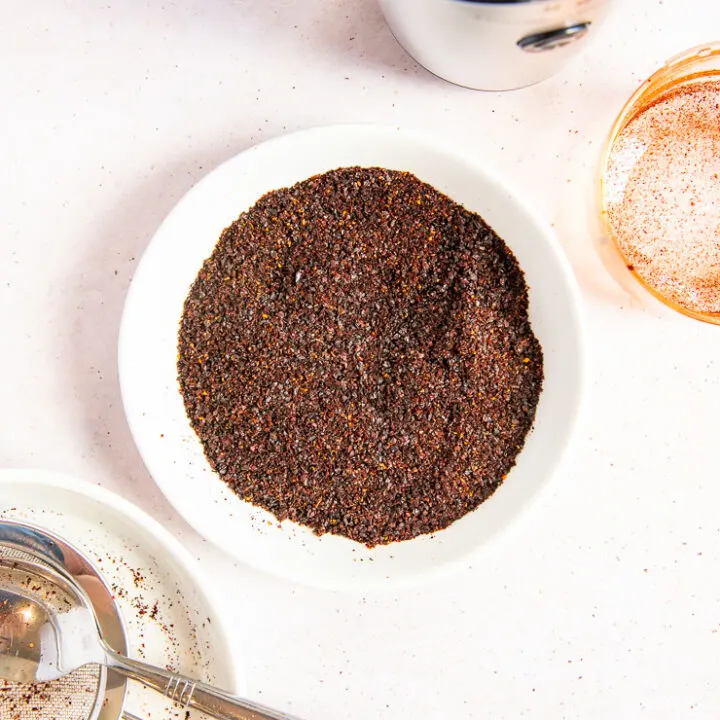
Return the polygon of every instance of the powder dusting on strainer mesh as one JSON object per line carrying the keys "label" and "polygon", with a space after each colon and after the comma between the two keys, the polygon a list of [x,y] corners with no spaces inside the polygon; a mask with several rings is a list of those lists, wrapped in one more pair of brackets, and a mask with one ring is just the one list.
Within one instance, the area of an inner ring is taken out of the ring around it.
{"label": "powder dusting on strainer mesh", "polygon": [[[80,669],[56,681],[40,684],[17,684],[0,680],[0,720],[88,720],[96,715],[96,707],[101,684],[101,678],[98,666],[92,665]],[[37,576],[9,566],[0,566],[0,582],[17,587],[24,593],[38,598],[51,607],[58,609],[70,598],[61,591],[51,591],[46,582]],[[11,551],[15,558],[20,559],[23,554]],[[10,553],[5,549],[1,554],[6,559]]]}
{"label": "powder dusting on strainer mesh", "polygon": [[630,268],[646,283],[664,297],[689,310],[700,313],[720,313],[720,81],[710,80],[683,87],[667,94],[635,116],[618,135],[613,144],[604,177],[607,213],[612,233]]}

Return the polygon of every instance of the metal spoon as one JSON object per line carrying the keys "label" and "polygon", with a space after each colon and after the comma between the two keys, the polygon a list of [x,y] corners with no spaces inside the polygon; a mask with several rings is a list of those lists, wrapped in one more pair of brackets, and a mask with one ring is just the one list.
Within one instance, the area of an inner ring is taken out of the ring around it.
{"label": "metal spoon", "polygon": [[0,678],[21,683],[45,682],[57,679],[87,664],[96,663],[113,669],[158,691],[187,708],[194,708],[221,720],[293,720],[289,716],[228,694],[211,686],[148,664],[129,659],[111,649],[101,638],[93,614],[65,578],[42,567],[42,577],[75,598],[76,602],[69,605],[65,612],[57,612],[38,599],[16,588],[0,587]]}

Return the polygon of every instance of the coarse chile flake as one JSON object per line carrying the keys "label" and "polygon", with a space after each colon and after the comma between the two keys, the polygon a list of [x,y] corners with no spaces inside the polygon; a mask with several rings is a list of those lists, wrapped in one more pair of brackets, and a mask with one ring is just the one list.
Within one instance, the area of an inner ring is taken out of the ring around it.
{"label": "coarse chile flake", "polygon": [[178,376],[187,413],[212,468],[244,500],[320,533],[335,533],[372,547],[441,530],[479,505],[493,493],[511,469],[531,427],[543,381],[543,353],[529,323],[527,286],[516,258],[484,220],[409,173],[377,168],[343,167],[267,194],[224,231],[210,257],[205,261],[186,299],[179,334]]}

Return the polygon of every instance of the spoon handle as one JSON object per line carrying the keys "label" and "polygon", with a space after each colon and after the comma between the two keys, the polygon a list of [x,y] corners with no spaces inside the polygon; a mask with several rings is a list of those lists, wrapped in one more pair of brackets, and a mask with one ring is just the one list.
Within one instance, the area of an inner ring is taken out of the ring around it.
{"label": "spoon handle", "polygon": [[197,709],[218,720],[298,720],[291,716],[234,696],[205,683],[193,680],[188,677],[121,656],[113,652],[107,652],[107,665],[129,678],[137,681],[159,692],[185,708]]}

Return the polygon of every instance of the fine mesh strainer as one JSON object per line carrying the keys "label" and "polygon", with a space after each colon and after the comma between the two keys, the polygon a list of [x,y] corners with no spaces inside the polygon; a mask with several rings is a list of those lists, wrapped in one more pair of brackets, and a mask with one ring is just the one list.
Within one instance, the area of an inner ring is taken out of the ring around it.
{"label": "fine mesh strainer", "polygon": [[[106,671],[98,666],[88,665],[54,682],[39,684],[29,684],[7,683],[1,686],[0,707],[2,717],[11,720],[43,720],[53,718],[63,718],[67,720],[96,720],[100,713],[106,682]],[[61,588],[55,589],[33,570],[38,561],[27,554],[12,550],[6,551],[0,548],[0,584],[23,589],[24,593],[42,602],[57,611],[73,599]]]}
{"label": "fine mesh strainer", "polygon": [[[126,651],[126,638],[121,618],[110,591],[95,568],[74,548],[59,538],[28,524],[11,521],[0,521],[0,583],[19,588],[54,608],[69,600],[66,594],[59,588],[49,589],[49,584],[42,576],[42,566],[68,576],[85,591],[87,603],[95,613],[103,636],[122,652]],[[115,673],[94,665],[81,668],[55,682],[31,685],[7,684],[0,680],[0,716],[5,720],[107,720],[138,720],[122,711],[127,681]]]}
{"label": "fine mesh strainer", "polygon": [[[289,715],[233,695],[211,685],[169,670],[127,657],[123,633],[122,640],[123,653],[115,649],[120,647],[104,629],[103,620],[118,618],[117,608],[112,595],[98,574],[77,551],[64,542],[65,553],[59,552],[58,543],[36,528],[0,522],[0,548],[9,548],[16,557],[0,558],[0,588],[9,590],[8,597],[27,596],[28,601],[35,599],[40,607],[48,604],[48,593],[54,593],[59,586],[68,595],[59,599],[62,609],[58,616],[69,618],[81,602],[98,623],[53,624],[46,614],[32,616],[31,628],[14,638],[12,626],[14,622],[29,623],[21,617],[27,608],[19,607],[12,600],[3,604],[0,615],[9,627],[8,643],[3,653],[8,662],[6,670],[8,677],[57,677],[57,670],[77,668],[85,664],[96,663],[106,666],[105,697],[114,686],[110,683],[111,669],[160,693],[182,706],[188,719],[192,708],[213,717],[229,720],[293,720]],[[16,673],[18,659],[21,663],[29,657],[35,671],[46,662],[53,661],[55,670],[44,673]],[[96,692],[95,708],[100,707],[88,720],[104,720],[108,702],[99,703],[99,688],[86,688],[86,694]],[[118,709],[121,713],[125,685],[121,684]],[[17,550],[33,557],[27,560],[17,558]],[[66,704],[64,714],[66,718],[73,703],[71,698]],[[27,643],[28,657],[22,649],[23,642]],[[13,651],[20,646],[20,655]],[[65,653],[66,664],[60,658]],[[16,720],[27,720],[21,715]]]}

